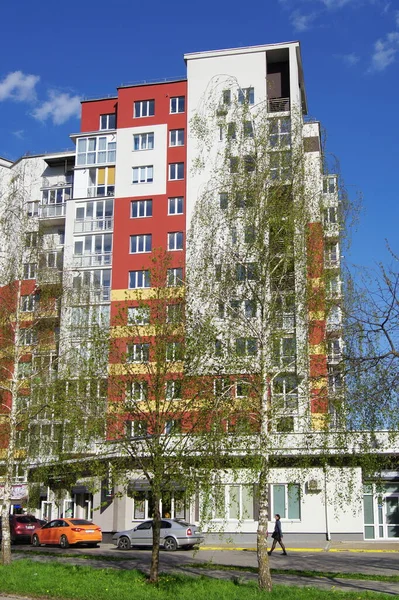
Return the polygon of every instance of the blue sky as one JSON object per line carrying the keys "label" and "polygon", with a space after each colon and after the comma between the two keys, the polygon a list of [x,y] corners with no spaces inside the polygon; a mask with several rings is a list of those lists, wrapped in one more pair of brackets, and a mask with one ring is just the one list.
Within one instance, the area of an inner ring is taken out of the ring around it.
{"label": "blue sky", "polygon": [[154,0],[149,4],[130,1],[114,0],[111,4],[98,0],[70,0],[66,3],[19,1],[2,6],[2,33],[0,37],[0,156],[15,159],[27,152],[36,153],[65,149],[73,146],[68,136],[79,129],[80,98],[113,95],[118,84],[146,79],[185,76],[184,52],[289,41],[300,39],[310,115],[321,121],[326,130],[328,151],[339,158],[343,177],[351,195],[363,194],[363,211],[360,222],[352,234],[352,248],[347,258],[354,263],[369,265],[389,258],[384,244],[387,238],[393,249],[399,251],[397,231],[399,212],[398,176],[399,166],[398,140],[399,50],[399,1],[394,0],[253,0],[249,3],[236,0],[204,0],[200,3],[178,0],[169,1]]}

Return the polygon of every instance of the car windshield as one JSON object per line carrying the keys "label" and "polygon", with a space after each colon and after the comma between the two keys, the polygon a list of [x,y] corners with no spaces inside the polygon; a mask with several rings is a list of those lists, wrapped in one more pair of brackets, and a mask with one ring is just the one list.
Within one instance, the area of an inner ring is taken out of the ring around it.
{"label": "car windshield", "polygon": [[75,525],[92,525],[94,524],[90,521],[82,519],[69,519],[71,523],[72,523]]}

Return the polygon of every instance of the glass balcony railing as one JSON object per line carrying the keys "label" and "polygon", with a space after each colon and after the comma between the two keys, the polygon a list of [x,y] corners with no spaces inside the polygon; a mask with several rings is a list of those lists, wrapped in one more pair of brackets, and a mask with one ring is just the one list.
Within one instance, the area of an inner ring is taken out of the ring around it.
{"label": "glass balcony railing", "polygon": [[85,233],[101,231],[112,230],[113,228],[113,218],[111,217],[109,218],[83,219],[75,219],[74,233]]}
{"label": "glass balcony railing", "polygon": [[88,267],[110,265],[112,264],[112,252],[107,252],[105,253],[101,253],[78,255],[73,256],[73,266],[78,267]]}
{"label": "glass balcony railing", "polygon": [[39,218],[56,218],[65,216],[66,208],[66,202],[62,203],[54,204],[39,205]]}

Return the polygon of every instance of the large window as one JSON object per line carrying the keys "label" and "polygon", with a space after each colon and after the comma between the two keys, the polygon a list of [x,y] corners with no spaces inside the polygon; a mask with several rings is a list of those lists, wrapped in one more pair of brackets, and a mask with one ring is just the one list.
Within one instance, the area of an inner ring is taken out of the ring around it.
{"label": "large window", "polygon": [[250,484],[235,484],[233,485],[215,486],[211,493],[212,499],[212,518],[215,520],[231,520],[229,521],[253,520],[257,518],[256,509],[256,495],[254,492],[254,486]]}
{"label": "large window", "polygon": [[110,114],[104,114],[100,115],[100,130],[112,130],[116,128],[116,115],[117,114],[114,113]]}
{"label": "large window", "polygon": [[19,332],[19,340],[18,338],[19,345],[25,346],[29,346],[37,343],[37,331],[31,328],[22,328]]}
{"label": "large window", "polygon": [[269,128],[269,146],[272,148],[280,148],[288,146],[291,144],[291,123],[289,117],[284,117],[282,118],[272,118],[268,120]]}
{"label": "large window", "polygon": [[335,176],[328,176],[324,178],[323,183],[323,193],[335,193],[337,189],[337,177]]}
{"label": "large window", "polygon": [[257,279],[257,267],[256,263],[245,263],[243,264],[238,264],[236,267],[236,280],[240,282],[248,281]]}
{"label": "large window", "polygon": [[183,248],[183,232],[171,232],[173,233],[168,233],[168,250],[171,251],[178,250],[182,250]]}
{"label": "large window", "polygon": [[254,104],[254,89],[255,88],[252,87],[248,88],[242,88],[239,90],[238,97],[238,104],[242,104],[246,103],[252,105]]}
{"label": "large window", "polygon": [[182,286],[183,284],[183,269],[181,268],[172,268],[167,270],[167,287]]}
{"label": "large window", "polygon": [[142,270],[138,271],[129,271],[129,289],[133,289],[148,288],[150,287],[150,274],[149,270]]}
{"label": "large window", "polygon": [[133,135],[133,150],[135,151],[146,150],[150,150],[154,149],[154,135],[153,131],[148,133],[143,133]]}
{"label": "large window", "polygon": [[325,266],[328,267],[333,267],[338,266],[339,262],[339,243],[337,242],[334,242],[326,244],[325,251]]}
{"label": "large window", "polygon": [[35,279],[37,270],[37,264],[35,263],[24,263],[23,268],[23,279]]}
{"label": "large window", "polygon": [[130,236],[130,253],[142,253],[151,252],[152,246],[152,234],[144,234],[142,235],[136,235]]}
{"label": "large window", "polygon": [[84,233],[102,230],[110,230],[113,226],[113,199],[86,202],[76,205],[76,216],[74,228],[74,233]]}
{"label": "large window", "polygon": [[168,215],[178,215],[183,214],[183,197],[173,197],[168,199]]}
{"label": "large window", "polygon": [[270,160],[270,178],[273,180],[286,180],[290,178],[292,172],[292,168],[291,151],[279,151],[277,152],[271,152],[269,156]]}
{"label": "large window", "polygon": [[128,320],[127,318],[128,325],[146,325],[150,323],[150,308],[147,306],[136,306],[128,308]]}
{"label": "large window", "polygon": [[296,341],[294,337],[283,337],[273,340],[273,362],[275,366],[280,367],[293,367],[295,363],[296,349]]}
{"label": "large window", "polygon": [[238,356],[255,356],[257,353],[257,340],[254,338],[247,337],[249,338],[239,337],[241,338],[236,338],[236,352]]}
{"label": "large window", "polygon": [[182,343],[180,342],[168,342],[166,345],[166,360],[169,361],[177,361],[182,360],[183,350]]}
{"label": "large window", "polygon": [[32,294],[28,295],[25,295],[21,296],[20,301],[20,306],[21,312],[33,312],[35,308],[36,300],[36,295]]}
{"label": "large window", "polygon": [[280,412],[296,413],[298,409],[298,381],[296,375],[285,374],[287,375],[280,375],[274,378],[272,382],[272,400],[275,410],[282,411]]}
{"label": "large window", "polygon": [[77,165],[95,164],[111,162],[115,162],[116,158],[116,142],[110,138],[104,137],[89,137],[87,138],[79,138],[77,141]]}
{"label": "large window", "polygon": [[148,100],[138,101],[134,102],[134,118],[154,116],[155,112],[155,100],[151,99],[152,100]]}
{"label": "large window", "polygon": [[272,511],[273,515],[278,514],[280,515],[281,519],[300,520],[301,516],[301,512],[300,508],[301,502],[300,489],[300,485],[296,484],[274,484],[272,487]]}
{"label": "large window", "polygon": [[115,167],[101,167],[99,168],[90,168],[89,171],[87,197],[93,197],[114,196],[115,190]]}
{"label": "large window", "polygon": [[169,164],[169,180],[180,180],[184,179],[184,163],[173,163]]}
{"label": "large window", "polygon": [[128,362],[142,362],[140,363],[148,362],[149,358],[150,343],[137,343],[135,344],[129,344],[127,347],[127,358]]}
{"label": "large window", "polygon": [[99,266],[111,264],[112,252],[112,234],[104,234],[90,235],[79,238],[75,238],[74,249],[74,264],[77,266],[87,267],[94,266]]}
{"label": "large window", "polygon": [[133,178],[132,180],[133,184],[144,183],[153,183],[153,166],[151,165],[148,166],[133,167]]}
{"label": "large window", "polygon": [[152,217],[152,201],[150,198],[149,200],[131,201],[131,218],[137,218]]}
{"label": "large window", "polygon": [[147,399],[148,391],[148,385],[147,381],[136,381],[130,383],[129,395],[129,399],[135,401],[142,401]]}
{"label": "large window", "polygon": [[171,380],[166,382],[166,392],[165,390],[166,399],[171,400],[176,400],[181,398],[182,396],[182,385],[181,381],[177,380]]}
{"label": "large window", "polygon": [[175,113],[184,113],[185,111],[185,98],[184,96],[181,96],[177,97],[172,97],[170,100],[170,113],[174,114]]}
{"label": "large window", "polygon": [[183,146],[184,144],[184,129],[175,129],[170,131],[170,137],[169,142],[170,146]]}

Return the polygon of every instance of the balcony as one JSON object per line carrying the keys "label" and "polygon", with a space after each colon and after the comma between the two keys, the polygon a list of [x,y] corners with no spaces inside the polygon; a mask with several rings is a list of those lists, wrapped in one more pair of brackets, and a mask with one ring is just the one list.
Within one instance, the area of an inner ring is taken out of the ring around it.
{"label": "balcony", "polygon": [[44,204],[46,205],[41,204],[39,207],[39,219],[52,219],[61,218],[65,217],[66,207],[66,202],[55,204]]}
{"label": "balcony", "polygon": [[97,185],[93,186],[89,186],[87,189],[87,196],[88,198],[97,197],[113,197],[115,194],[115,186],[113,185]]}
{"label": "balcony", "polygon": [[37,276],[37,281],[38,285],[49,284],[57,284],[61,282],[62,278],[62,271],[56,268],[46,267],[39,270]]}
{"label": "balcony", "polygon": [[113,217],[109,218],[83,219],[75,219],[74,233],[88,233],[102,231],[113,230]]}
{"label": "balcony", "polygon": [[77,289],[73,291],[72,300],[73,302],[85,304],[95,304],[110,301],[110,292],[111,288],[108,286],[101,286],[97,287],[84,287]]}
{"label": "balcony", "polygon": [[73,266],[78,268],[91,267],[103,266],[112,264],[112,252],[107,252],[105,253],[101,253],[78,255],[73,256]]}
{"label": "balcony", "polygon": [[268,108],[268,112],[270,113],[289,112],[290,110],[290,98],[272,98],[267,101]]}

